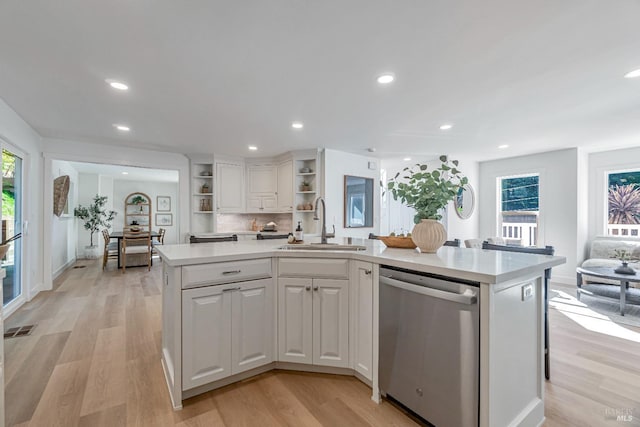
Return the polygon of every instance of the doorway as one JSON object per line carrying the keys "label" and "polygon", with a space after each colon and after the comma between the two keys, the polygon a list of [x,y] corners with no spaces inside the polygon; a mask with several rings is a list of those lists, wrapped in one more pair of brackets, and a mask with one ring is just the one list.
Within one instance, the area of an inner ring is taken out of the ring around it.
{"label": "doorway", "polygon": [[[1,237],[3,242],[17,235],[22,233],[23,215],[23,156],[3,146],[2,151],[2,224]],[[5,269],[6,275],[3,281],[3,306],[6,306],[17,299],[22,293],[22,239],[18,238],[9,244],[8,251],[1,261],[1,268]]]}

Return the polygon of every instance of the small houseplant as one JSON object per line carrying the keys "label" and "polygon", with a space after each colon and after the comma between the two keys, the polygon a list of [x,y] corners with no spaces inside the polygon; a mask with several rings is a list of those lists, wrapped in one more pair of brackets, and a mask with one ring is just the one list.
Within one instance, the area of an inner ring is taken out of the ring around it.
{"label": "small houseplant", "polygon": [[446,207],[448,203],[454,200],[460,188],[469,182],[458,168],[458,160],[449,160],[447,156],[443,155],[439,157],[440,165],[430,171],[426,164],[416,164],[414,168],[404,168],[402,173],[398,172],[387,184],[387,189],[392,195],[395,200],[399,200],[406,205],[415,209],[414,221],[416,225],[412,232],[411,237],[416,245],[420,248],[421,252],[433,253],[446,242],[446,231],[443,225],[437,221],[442,219],[441,210]]}
{"label": "small houseplant", "polygon": [[311,191],[311,186],[309,182],[305,181],[304,180],[301,184],[300,191]]}
{"label": "small houseplant", "polygon": [[626,250],[622,249],[615,249],[612,258],[616,258],[620,261],[622,265],[615,269],[614,272],[618,274],[622,274],[631,275],[635,274],[635,270],[628,265],[629,261],[634,261],[639,259],[634,257],[633,257],[632,253]]}
{"label": "small houseplant", "polygon": [[107,196],[96,195],[93,199],[93,203],[86,207],[80,205],[74,209],[74,216],[84,221],[84,228],[90,232],[90,246],[85,247],[86,251],[86,256],[89,258],[97,258],[99,255],[98,245],[94,245],[93,236],[103,228],[109,229],[116,214],[116,212],[111,210],[105,210],[104,207],[107,202]]}

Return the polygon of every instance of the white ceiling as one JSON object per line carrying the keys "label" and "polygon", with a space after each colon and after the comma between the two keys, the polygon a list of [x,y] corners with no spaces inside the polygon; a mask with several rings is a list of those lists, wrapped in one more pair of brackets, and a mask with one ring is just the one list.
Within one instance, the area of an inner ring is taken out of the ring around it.
{"label": "white ceiling", "polygon": [[[640,144],[640,81],[621,78],[626,72],[640,67],[640,0],[326,0],[140,1],[32,0],[0,2],[0,96],[43,136],[152,148],[187,153],[221,153],[246,156],[268,156],[295,149],[324,147],[366,154],[367,147],[375,147],[380,157],[447,153],[470,156],[480,160],[575,146],[613,148]],[[385,70],[394,72],[398,80],[388,87],[379,87],[374,78]],[[108,78],[121,79],[132,87],[126,94],[110,89],[103,80]],[[128,124],[133,130],[124,136],[113,129],[113,123]],[[296,132],[289,126],[293,120],[304,121],[305,129]],[[454,122],[454,128],[446,133],[437,128],[444,122]],[[250,143],[260,147],[256,154],[246,151]],[[500,144],[510,144],[509,150],[497,150]]]}
{"label": "white ceiling", "polygon": [[104,164],[77,162],[66,162],[70,165],[79,173],[91,174],[95,174],[103,176],[111,177],[116,180],[154,182],[172,182],[177,183],[179,180],[179,174],[177,170],[169,170],[151,169],[139,167],[132,167]]}

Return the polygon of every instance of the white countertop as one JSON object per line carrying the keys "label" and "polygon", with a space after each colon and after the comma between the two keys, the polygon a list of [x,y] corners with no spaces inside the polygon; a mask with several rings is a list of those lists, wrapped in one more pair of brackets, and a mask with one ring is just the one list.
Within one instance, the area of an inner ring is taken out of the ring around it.
{"label": "white countertop", "polygon": [[[534,273],[538,273],[542,270],[565,263],[567,258],[560,256],[551,256],[466,248],[442,247],[434,254],[421,254],[415,250],[387,248],[380,240],[354,239],[352,244],[364,245],[368,248],[362,251],[318,250],[283,250],[278,248],[286,243],[286,239],[279,240],[247,241],[165,245],[156,247],[164,262],[171,266],[177,266],[268,257],[346,258],[387,265],[485,283],[497,283]],[[347,243],[345,239],[330,239],[334,243]],[[304,242],[309,243],[319,240],[315,238]]]}

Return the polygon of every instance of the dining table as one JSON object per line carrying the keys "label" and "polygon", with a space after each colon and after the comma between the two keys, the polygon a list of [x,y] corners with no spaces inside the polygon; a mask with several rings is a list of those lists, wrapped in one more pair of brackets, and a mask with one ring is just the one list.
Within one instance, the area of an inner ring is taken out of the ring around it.
{"label": "dining table", "polygon": [[[122,240],[124,235],[123,231],[112,231],[109,236],[112,239],[117,239],[117,243],[118,251],[117,261],[118,269],[122,268],[121,263],[121,248]],[[150,236],[152,240],[161,236],[160,232],[151,230],[150,232]],[[153,265],[153,258],[151,258],[151,265]],[[128,264],[127,267],[130,267]]]}

